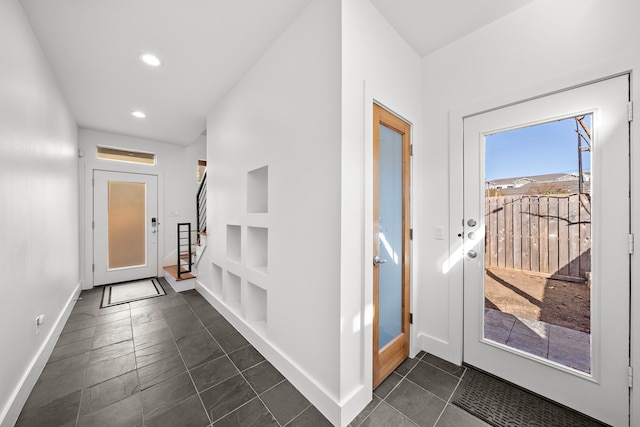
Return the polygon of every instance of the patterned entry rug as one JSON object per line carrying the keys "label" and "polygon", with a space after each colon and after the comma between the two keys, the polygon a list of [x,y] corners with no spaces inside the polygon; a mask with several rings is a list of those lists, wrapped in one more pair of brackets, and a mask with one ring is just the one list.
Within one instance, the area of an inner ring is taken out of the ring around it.
{"label": "patterned entry rug", "polygon": [[493,426],[503,427],[520,426],[560,427],[569,426],[576,426],[587,427],[604,425],[591,418],[561,406],[496,378],[473,369],[469,368],[465,373],[461,382],[453,396],[451,403],[474,415]]}
{"label": "patterned entry rug", "polygon": [[153,278],[104,286],[103,291],[102,300],[100,308],[104,308],[129,302],[151,298],[165,295],[166,293],[160,284],[157,279]]}

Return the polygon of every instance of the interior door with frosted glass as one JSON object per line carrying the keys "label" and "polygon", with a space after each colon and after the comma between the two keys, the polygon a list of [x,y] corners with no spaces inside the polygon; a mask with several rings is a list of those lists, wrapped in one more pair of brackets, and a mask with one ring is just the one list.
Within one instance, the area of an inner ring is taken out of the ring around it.
{"label": "interior door with frosted glass", "polygon": [[158,234],[157,209],[157,176],[150,175],[94,170],[94,286],[157,276],[157,238]]}
{"label": "interior door with frosted glass", "polygon": [[409,216],[410,204],[409,172],[410,142],[410,125],[398,117],[374,104],[374,139],[373,143],[374,195],[373,275],[374,279],[374,292],[373,383],[374,387],[384,380],[409,354],[409,338],[410,224]]}
{"label": "interior door with frosted glass", "polygon": [[464,124],[464,356],[465,362],[612,425],[627,425],[629,412],[628,366],[629,350],[630,258],[628,244],[630,226],[628,76],[624,75],[466,118]]}

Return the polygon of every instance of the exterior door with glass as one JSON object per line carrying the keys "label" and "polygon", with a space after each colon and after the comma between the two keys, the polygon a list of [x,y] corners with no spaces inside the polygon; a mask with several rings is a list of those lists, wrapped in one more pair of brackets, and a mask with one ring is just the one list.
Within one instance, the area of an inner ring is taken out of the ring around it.
{"label": "exterior door with glass", "polygon": [[151,175],[95,170],[93,183],[94,203],[93,221],[94,233],[94,286],[157,276],[157,238],[158,234],[157,199],[157,176]]}
{"label": "exterior door with glass", "polygon": [[628,425],[629,407],[629,350],[630,262],[629,122],[628,117],[629,75],[624,75],[465,118],[464,125],[464,358],[465,362],[612,425]]}
{"label": "exterior door with glass", "polygon": [[373,210],[374,223],[373,238],[374,325],[373,340],[373,386],[375,387],[387,377],[394,369],[408,357],[409,352],[410,250],[410,124],[377,105],[374,105],[373,178],[374,205]]}

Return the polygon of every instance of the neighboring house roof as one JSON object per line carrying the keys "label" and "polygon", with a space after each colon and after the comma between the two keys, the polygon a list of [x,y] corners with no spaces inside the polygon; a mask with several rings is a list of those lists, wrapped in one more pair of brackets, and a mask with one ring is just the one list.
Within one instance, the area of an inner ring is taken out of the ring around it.
{"label": "neighboring house roof", "polygon": [[[541,186],[547,186],[551,185],[561,193],[570,194],[578,193],[578,173],[560,173],[518,177],[498,179],[486,182],[486,189],[499,189],[502,195],[511,195],[536,194],[541,190]],[[590,193],[590,173],[585,171],[583,183],[583,192]]]}

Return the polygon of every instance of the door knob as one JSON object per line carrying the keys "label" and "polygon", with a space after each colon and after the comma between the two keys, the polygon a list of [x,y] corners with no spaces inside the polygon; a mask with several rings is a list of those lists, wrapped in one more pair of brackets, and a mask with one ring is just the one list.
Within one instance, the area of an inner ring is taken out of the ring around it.
{"label": "door knob", "polygon": [[476,258],[477,254],[478,253],[474,250],[469,250],[467,254],[468,257],[471,258]]}
{"label": "door knob", "polygon": [[473,227],[477,225],[477,222],[473,219],[469,219],[467,222],[468,226]]}
{"label": "door knob", "polygon": [[387,260],[382,259],[378,256],[374,256],[373,261],[374,266],[379,266],[377,265],[383,264],[387,262]]}

